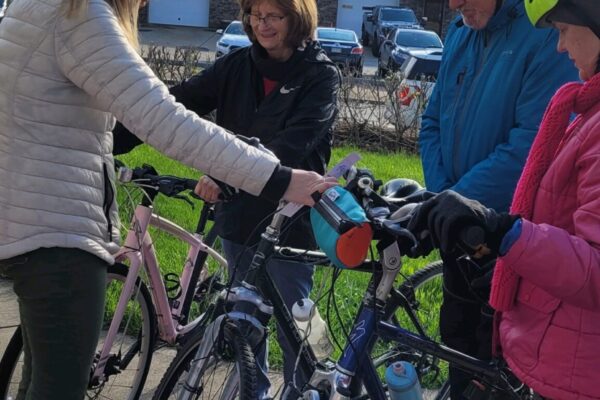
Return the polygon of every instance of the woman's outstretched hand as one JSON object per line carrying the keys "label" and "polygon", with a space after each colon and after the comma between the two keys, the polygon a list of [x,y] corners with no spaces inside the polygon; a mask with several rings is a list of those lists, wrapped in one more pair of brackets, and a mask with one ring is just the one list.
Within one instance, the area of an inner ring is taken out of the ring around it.
{"label": "woman's outstretched hand", "polygon": [[217,184],[213,180],[207,176],[202,176],[199,180],[195,188],[194,192],[200,197],[206,201],[210,203],[215,203],[220,201],[219,195],[221,194],[221,190]]}
{"label": "woman's outstretched hand", "polygon": [[288,187],[283,197],[284,200],[291,202],[311,206],[315,205],[311,194],[315,192],[323,193],[325,190],[338,184],[337,179],[333,177],[324,177],[315,172],[293,169],[291,179]]}

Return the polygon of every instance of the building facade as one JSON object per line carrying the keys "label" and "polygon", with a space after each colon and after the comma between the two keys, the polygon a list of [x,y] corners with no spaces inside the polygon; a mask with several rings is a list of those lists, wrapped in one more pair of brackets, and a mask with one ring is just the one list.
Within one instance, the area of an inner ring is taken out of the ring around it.
{"label": "building facade", "polygon": [[[455,14],[448,9],[448,0],[316,0],[319,12],[319,26],[341,27],[355,30],[360,37],[360,21],[364,12],[363,7],[383,4],[395,6],[406,6],[412,8],[419,18],[423,17],[427,18],[426,28],[433,30],[443,36],[449,22]],[[240,12],[238,0],[184,0],[177,3],[182,10],[178,10],[170,0],[150,0],[149,10],[142,11],[141,19],[142,23],[154,23],[178,25],[187,25],[212,28],[214,29],[223,28],[231,21],[240,18]],[[197,17],[193,17],[191,13],[192,6]]]}

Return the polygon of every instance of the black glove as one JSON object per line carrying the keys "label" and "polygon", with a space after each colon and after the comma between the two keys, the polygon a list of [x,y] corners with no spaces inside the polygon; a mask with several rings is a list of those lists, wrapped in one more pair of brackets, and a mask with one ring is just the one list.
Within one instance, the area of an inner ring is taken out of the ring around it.
{"label": "black glove", "polygon": [[442,252],[451,253],[458,247],[465,251],[469,250],[464,247],[473,247],[470,242],[468,246],[460,239],[464,229],[474,226],[480,226],[485,232],[485,244],[493,253],[497,254],[502,239],[518,217],[507,213],[498,213],[492,209],[484,207],[481,203],[466,198],[451,190],[447,190],[424,202],[414,211],[413,216],[409,222],[408,229],[418,237],[423,237],[423,231],[429,231],[434,243]]}

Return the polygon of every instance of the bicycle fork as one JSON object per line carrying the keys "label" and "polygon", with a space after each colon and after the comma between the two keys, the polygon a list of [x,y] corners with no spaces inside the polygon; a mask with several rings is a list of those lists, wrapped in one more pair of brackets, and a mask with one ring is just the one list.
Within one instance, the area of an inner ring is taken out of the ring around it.
{"label": "bicycle fork", "polygon": [[[382,275],[375,291],[375,298],[372,297],[373,289],[369,288],[361,306],[359,313],[341,357],[336,366],[337,371],[330,400],[340,400],[352,398],[355,386],[352,379],[358,374],[362,381],[371,397],[375,399],[385,399],[385,393],[369,358],[375,339],[375,331],[378,318],[377,314],[385,303],[402,265],[399,246],[395,241],[383,248]],[[362,359],[361,366],[358,365],[359,359]]]}
{"label": "bicycle fork", "polygon": [[273,307],[265,303],[260,295],[252,287],[241,286],[233,288],[228,292],[221,295],[227,299],[227,302],[235,304],[237,309],[219,316],[210,324],[206,328],[202,342],[195,355],[185,382],[177,396],[177,400],[192,400],[201,390],[201,378],[208,365],[212,353],[220,347],[218,341],[223,339],[223,325],[231,321],[235,321],[238,328],[243,330],[242,334],[248,338],[250,346],[255,349],[259,343],[266,339],[267,331],[264,326],[273,313]]}

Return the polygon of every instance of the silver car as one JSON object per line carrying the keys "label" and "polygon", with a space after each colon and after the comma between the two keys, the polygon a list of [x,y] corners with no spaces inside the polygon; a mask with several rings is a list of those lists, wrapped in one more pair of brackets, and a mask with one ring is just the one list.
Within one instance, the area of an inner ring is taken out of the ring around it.
{"label": "silver car", "polygon": [[241,47],[245,47],[251,45],[251,41],[246,34],[240,21],[232,21],[224,31],[221,29],[217,30],[217,33],[221,33],[222,37],[216,42],[216,57],[218,58],[229,53],[233,50]]}

